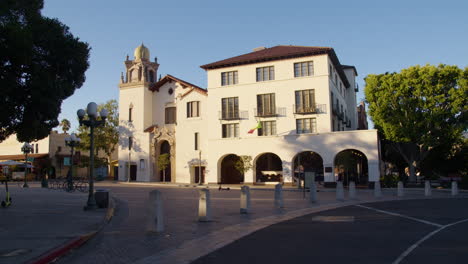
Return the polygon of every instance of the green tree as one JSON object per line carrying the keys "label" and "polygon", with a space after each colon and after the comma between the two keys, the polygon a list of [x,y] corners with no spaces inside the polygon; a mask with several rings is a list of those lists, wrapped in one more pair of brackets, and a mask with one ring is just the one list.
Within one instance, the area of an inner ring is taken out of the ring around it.
{"label": "green tree", "polygon": [[400,153],[410,168],[410,180],[415,181],[415,170],[434,148],[441,146],[447,146],[443,149],[448,149],[460,143],[463,131],[467,129],[468,67],[463,70],[455,66],[442,65],[436,66],[429,65],[423,66],[414,66],[397,73],[388,73],[376,75],[368,75],[365,79],[365,93],[366,99],[369,104],[369,113],[375,125],[388,140],[392,141],[391,147]]}
{"label": "green tree", "polygon": [[41,16],[44,0],[1,0],[0,5],[0,85],[1,89],[0,104],[2,108],[0,112],[0,142],[12,134],[16,134],[17,138],[20,142],[37,140],[46,137],[53,128],[59,125],[58,117],[63,100],[72,95],[76,89],[81,87],[85,80],[85,72],[89,66],[88,60],[90,48],[87,43],[82,42],[71,34],[68,27],[57,20]]}
{"label": "green tree", "polygon": [[60,123],[60,127],[61,127],[63,132],[66,133],[70,130],[71,124],[69,120],[67,119],[62,119]]}
{"label": "green tree", "polygon": [[163,180],[165,183],[166,179],[166,170],[170,164],[170,156],[168,153],[164,153],[164,154],[159,155],[157,161],[157,167],[159,171],[163,171]]}
{"label": "green tree", "polygon": [[253,157],[245,155],[241,155],[238,160],[234,163],[234,168],[238,171],[243,175],[252,168],[252,162],[251,164],[252,158]]}
{"label": "green tree", "polygon": [[[94,137],[95,157],[97,157],[100,150],[104,152],[107,158],[107,164],[111,165],[111,157],[117,146],[119,134],[118,133],[119,120],[118,113],[118,104],[116,100],[113,99],[98,105],[98,113],[104,108],[108,111],[108,116],[105,122],[105,125],[99,127],[94,130]],[[90,147],[90,136],[89,138],[90,129],[85,126],[80,126],[78,129],[78,136],[81,140],[80,144],[79,149],[85,151],[89,151]]]}

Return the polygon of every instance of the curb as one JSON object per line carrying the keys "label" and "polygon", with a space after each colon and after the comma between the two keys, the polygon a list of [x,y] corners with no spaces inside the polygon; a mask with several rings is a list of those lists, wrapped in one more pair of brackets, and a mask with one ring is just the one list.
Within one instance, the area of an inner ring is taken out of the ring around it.
{"label": "curb", "polygon": [[79,248],[103,229],[107,223],[109,223],[114,215],[115,209],[115,205],[114,198],[110,197],[109,201],[109,205],[107,209],[106,214],[101,224],[97,230],[88,233],[77,237],[72,239],[67,242],[63,246],[59,246],[43,254],[36,259],[26,262],[28,264],[45,264],[52,263],[56,261],[70,252],[71,250]]}

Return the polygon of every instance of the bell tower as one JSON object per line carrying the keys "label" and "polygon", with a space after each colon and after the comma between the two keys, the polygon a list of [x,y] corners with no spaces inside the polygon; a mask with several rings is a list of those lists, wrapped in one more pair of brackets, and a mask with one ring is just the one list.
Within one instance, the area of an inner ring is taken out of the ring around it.
{"label": "bell tower", "polygon": [[145,85],[147,86],[153,83],[157,82],[156,76],[159,65],[157,62],[157,58],[155,56],[154,62],[150,62],[150,52],[148,48],[142,44],[136,48],[134,52],[134,60],[129,60],[128,55],[125,61],[126,72],[125,75],[122,72],[120,83],[120,87],[127,87],[137,85]]}
{"label": "bell tower", "polygon": [[128,178],[133,181],[149,181],[152,174],[152,167],[149,158],[150,156],[150,135],[144,130],[153,124],[153,92],[148,88],[152,85],[157,82],[157,73],[159,66],[156,58],[151,63],[149,49],[142,44],[134,50],[134,59],[132,60],[127,56],[124,62],[126,73],[122,72],[119,85],[119,180],[128,180]]}

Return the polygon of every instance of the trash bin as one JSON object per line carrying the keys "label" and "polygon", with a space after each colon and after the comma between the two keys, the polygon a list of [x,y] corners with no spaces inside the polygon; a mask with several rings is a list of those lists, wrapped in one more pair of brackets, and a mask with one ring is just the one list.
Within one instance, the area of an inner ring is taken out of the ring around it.
{"label": "trash bin", "polygon": [[99,208],[107,208],[109,204],[109,190],[105,189],[96,189],[95,193],[95,197],[96,203]]}

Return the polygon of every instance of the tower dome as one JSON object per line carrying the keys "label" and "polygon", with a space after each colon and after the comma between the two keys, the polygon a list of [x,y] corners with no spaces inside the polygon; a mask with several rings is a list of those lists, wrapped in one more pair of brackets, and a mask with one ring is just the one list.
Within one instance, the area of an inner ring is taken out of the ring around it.
{"label": "tower dome", "polygon": [[149,49],[142,44],[135,49],[134,54],[135,60],[142,59],[149,60],[150,54]]}

